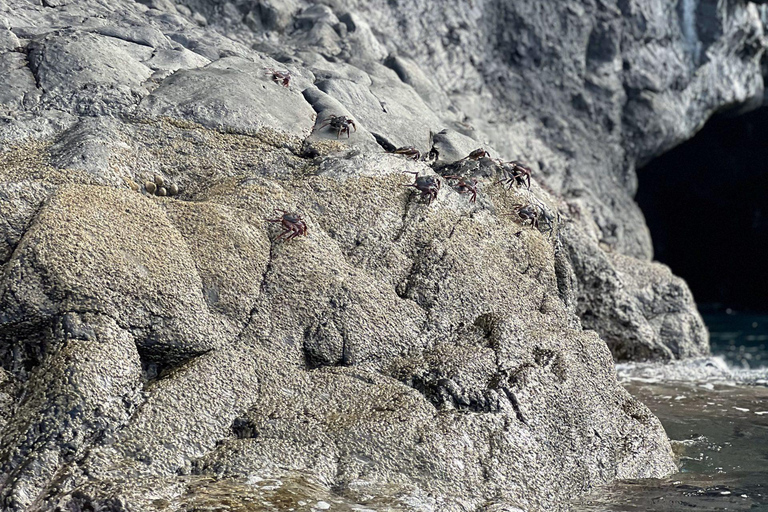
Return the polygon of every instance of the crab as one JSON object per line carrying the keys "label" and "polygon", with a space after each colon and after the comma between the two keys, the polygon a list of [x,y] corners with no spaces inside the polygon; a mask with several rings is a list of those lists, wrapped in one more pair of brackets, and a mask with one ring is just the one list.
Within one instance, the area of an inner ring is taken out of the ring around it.
{"label": "crab", "polygon": [[392,153],[397,154],[403,155],[414,160],[419,160],[421,157],[421,153],[415,148],[411,146],[407,146],[403,147],[397,148],[392,151]]}
{"label": "crab", "polygon": [[349,139],[350,135],[349,127],[352,126],[353,130],[356,131],[356,126],[354,121],[344,116],[331,115],[320,125],[319,130],[329,125],[332,130],[337,130],[337,138],[340,138],[341,133],[346,133]]}
{"label": "crab", "polygon": [[531,226],[541,231],[539,224],[541,223],[545,226],[544,230],[548,231],[551,235],[553,229],[552,218],[541,206],[534,207],[533,205],[514,204],[512,207],[519,218],[522,220],[522,225],[530,220]]}
{"label": "crab", "polygon": [[265,68],[268,72],[268,74],[271,74],[274,82],[280,84],[282,81],[282,85],[287,88],[289,85],[291,79],[291,75],[290,71],[286,70],[282,71],[269,68]]}
{"label": "crab", "polygon": [[458,180],[458,183],[453,187],[461,194],[470,193],[471,195],[470,202],[472,203],[476,202],[477,192],[477,179],[473,178],[470,183],[464,177],[453,175],[448,175],[443,177],[446,179]]}
{"label": "crab", "polygon": [[298,236],[307,236],[307,226],[299,213],[290,213],[285,210],[279,209],[275,209],[276,213],[282,213],[281,217],[274,219],[264,219],[270,222],[280,223],[284,231],[274,240],[278,240],[287,234],[286,240],[289,240]]}
{"label": "crab", "polygon": [[490,158],[490,154],[483,148],[478,148],[470,153],[469,155],[464,158],[464,160],[469,159],[477,161],[485,157],[486,157]]}
{"label": "crab", "polygon": [[439,151],[437,147],[433,145],[430,150],[426,157],[426,161],[429,163],[433,163],[437,161],[439,157]]}
{"label": "crab", "polygon": [[530,191],[530,183],[531,169],[519,161],[512,161],[508,162],[498,162],[503,176],[495,183],[503,183],[511,188],[513,184],[517,184],[519,186],[525,185]]}
{"label": "crab", "polygon": [[426,197],[428,201],[427,205],[431,204],[432,200],[437,198],[438,192],[441,187],[441,182],[436,176],[418,176],[419,172],[409,171],[403,171],[404,173],[415,174],[415,181],[413,184],[403,185],[401,186],[415,188],[421,192],[422,198]]}

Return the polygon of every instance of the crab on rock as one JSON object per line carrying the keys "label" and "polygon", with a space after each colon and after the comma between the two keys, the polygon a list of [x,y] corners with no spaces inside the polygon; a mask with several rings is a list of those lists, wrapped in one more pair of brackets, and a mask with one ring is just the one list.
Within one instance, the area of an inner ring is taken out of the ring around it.
{"label": "crab on rock", "polygon": [[529,221],[531,222],[531,226],[538,229],[539,223],[539,213],[532,205],[514,204],[513,208],[518,216],[522,221],[522,225]]}
{"label": "crab on rock", "polygon": [[454,175],[448,175],[443,177],[448,180],[458,180],[458,183],[454,187],[460,194],[464,194],[468,193],[471,194],[470,202],[472,203],[476,202],[477,192],[477,179],[473,178],[470,183],[467,179],[463,177]]}
{"label": "crab on rock", "polygon": [[403,155],[414,160],[419,160],[421,157],[421,153],[415,148],[411,146],[403,146],[405,147],[400,147],[393,150],[392,153],[397,154]]}
{"label": "crab on rock", "polygon": [[337,138],[340,138],[341,133],[346,133],[348,138],[350,137],[350,132],[349,127],[351,126],[355,132],[356,130],[356,126],[354,121],[344,116],[331,115],[319,126],[319,130],[329,125],[332,130],[337,130]]}
{"label": "crab on rock", "polygon": [[544,230],[549,232],[551,236],[553,229],[553,219],[541,206],[535,207],[532,205],[514,204],[513,208],[523,224],[530,221],[531,226],[541,231],[539,225],[541,222],[544,226]]}
{"label": "crab on rock", "polygon": [[287,88],[289,86],[291,78],[291,73],[286,70],[282,71],[269,68],[264,68],[268,70],[268,74],[271,74],[274,82],[280,84],[282,81],[282,85]]}
{"label": "crab on rock", "polygon": [[520,186],[525,185],[530,191],[530,185],[531,169],[519,161],[513,161],[509,162],[500,162],[500,165],[502,176],[496,183],[503,183],[510,189],[514,183]]}
{"label": "crab on rock", "polygon": [[441,182],[436,176],[419,176],[418,172],[410,171],[403,171],[404,173],[415,174],[415,181],[413,184],[401,185],[405,187],[412,187],[421,192],[422,198],[427,198],[427,204],[430,205],[433,199],[436,199],[441,186]]}
{"label": "crab on rock", "polygon": [[286,235],[286,240],[289,240],[298,236],[307,236],[307,226],[300,214],[294,213],[290,213],[285,210],[279,209],[275,209],[275,212],[282,213],[281,217],[274,219],[264,219],[270,222],[280,223],[283,230],[281,234],[277,236],[276,241]]}
{"label": "crab on rock", "polygon": [[478,148],[465,157],[463,160],[469,159],[477,161],[485,157],[490,158],[490,154],[483,148]]}

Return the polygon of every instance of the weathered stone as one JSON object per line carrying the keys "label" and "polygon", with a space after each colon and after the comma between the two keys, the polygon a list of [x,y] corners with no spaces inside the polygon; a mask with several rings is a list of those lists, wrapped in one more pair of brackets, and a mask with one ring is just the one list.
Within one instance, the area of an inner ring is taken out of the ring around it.
{"label": "weathered stone", "polygon": [[307,135],[313,126],[315,113],[297,89],[281,87],[273,83],[263,66],[238,58],[219,59],[215,64],[192,70],[181,70],[169,77],[142,102],[140,110],[144,115],[156,117],[162,116],[179,118],[198,123],[211,128],[223,128],[252,133],[263,127],[275,128],[296,135]]}
{"label": "weathered stone", "polygon": [[[6,343],[16,344],[13,334],[14,329],[43,327],[65,312],[95,312],[113,318],[126,329],[130,328],[137,338],[136,343],[146,359],[174,363],[204,352],[218,344],[217,325],[208,315],[201,291],[200,279],[183,241],[163,217],[160,209],[141,195],[108,187],[61,187],[49,200],[19,243],[6,267],[6,277],[0,286],[0,330]],[[49,279],[50,274],[58,277],[53,281]],[[33,360],[19,363],[31,364]]]}
{"label": "weathered stone", "polygon": [[64,31],[50,34],[29,43],[29,64],[38,85],[44,92],[40,100],[48,106],[83,115],[95,115],[114,114],[131,110],[147,92],[142,84],[152,73],[141,61],[151,56],[151,48],[133,43],[119,44],[112,38],[79,31]]}
{"label": "weathered stone", "polygon": [[617,360],[670,359],[708,354],[708,332],[695,308],[691,294],[685,282],[671,274],[668,268],[660,264],[640,260],[613,252],[604,252],[579,228],[568,226],[563,232],[563,240],[568,256],[568,262],[576,277],[577,312],[584,326],[598,331],[608,344]]}
{"label": "weathered stone", "polygon": [[18,52],[8,52],[0,55],[0,105],[10,111],[17,111],[36,104],[41,94],[35,83],[35,79],[27,65],[26,55]]}
{"label": "weathered stone", "polygon": [[[385,507],[441,510],[564,509],[570,497],[615,478],[661,477],[675,470],[669,445],[658,421],[616,383],[613,358],[675,358],[706,352],[706,336],[686,285],[651,260],[649,236],[633,197],[636,166],[694,133],[714,110],[750,107],[762,99],[763,26],[752,2],[715,10],[714,0],[700,0],[711,15],[694,20],[672,0],[591,2],[482,1],[346,2],[188,1],[95,2],[0,0],[0,142],[0,399],[2,504],[10,510],[39,509],[203,508],[258,498],[260,477],[282,479],[296,496],[353,510],[375,493]],[[427,163],[384,153],[380,144],[430,150],[430,132],[443,164],[479,179],[475,204],[445,181],[430,205],[403,171],[438,177]],[[502,188],[492,159],[453,164],[480,146],[503,160],[520,159],[533,169],[532,186]],[[307,236],[278,240],[282,210],[302,215]],[[552,230],[523,225],[514,205],[527,203],[551,218]],[[355,120],[349,135],[322,126],[332,114]],[[140,192],[141,183],[182,191],[170,198]],[[273,81],[271,69],[291,71],[289,88]]]}
{"label": "weathered stone", "polygon": [[123,184],[123,178],[111,168],[110,163],[116,153],[130,150],[130,147],[121,141],[115,120],[110,117],[100,117],[96,118],[82,118],[76,125],[60,134],[49,150],[52,165],[57,168],[67,170],[79,169],[85,171],[93,177],[91,183],[109,185],[118,187]]}

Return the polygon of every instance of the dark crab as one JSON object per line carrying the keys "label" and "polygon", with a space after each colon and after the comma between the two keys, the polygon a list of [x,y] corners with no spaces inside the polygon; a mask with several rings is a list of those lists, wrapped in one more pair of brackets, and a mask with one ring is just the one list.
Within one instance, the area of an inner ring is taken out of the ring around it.
{"label": "dark crab", "polygon": [[502,175],[496,183],[502,183],[510,189],[515,183],[519,186],[525,185],[530,191],[530,185],[531,169],[519,161],[513,161],[509,162],[501,162],[499,163]]}
{"label": "dark crab", "polygon": [[465,178],[460,176],[452,175],[448,175],[443,177],[448,180],[459,180],[453,187],[461,194],[465,194],[467,193],[471,194],[470,202],[472,203],[476,202],[477,192],[477,179],[472,178],[471,182]]}
{"label": "dark crab", "polygon": [[337,138],[340,138],[341,133],[346,133],[349,139],[350,135],[349,127],[351,126],[355,132],[356,130],[356,126],[353,120],[348,118],[345,116],[341,116],[331,115],[319,126],[319,130],[329,125],[332,130],[337,130]]}
{"label": "dark crab", "polygon": [[419,176],[418,172],[410,171],[404,171],[404,173],[415,174],[415,181],[413,184],[403,185],[402,186],[415,188],[421,192],[423,198],[427,198],[428,204],[431,204],[432,200],[437,198],[438,192],[441,187],[441,182],[436,176]]}
{"label": "dark crab", "polygon": [[490,158],[490,154],[483,148],[478,148],[470,153],[469,155],[464,158],[464,160],[469,159],[477,161],[485,157]]}
{"label": "dark crab", "polygon": [[426,161],[429,163],[434,163],[438,160],[439,156],[439,151],[437,147],[433,145],[430,150],[428,154],[426,156]]}
{"label": "dark crab", "polygon": [[291,73],[286,70],[281,71],[270,68],[264,68],[268,70],[268,74],[271,74],[274,82],[280,84],[282,81],[282,85],[287,88],[289,86],[291,78]]}
{"label": "dark crab", "polygon": [[411,146],[407,146],[403,147],[400,147],[393,150],[392,153],[397,154],[403,155],[414,160],[419,160],[421,157],[421,153],[415,148]]}
{"label": "dark crab", "polygon": [[290,213],[285,210],[279,209],[274,210],[278,213],[282,212],[282,214],[279,218],[273,219],[264,219],[270,222],[280,223],[284,231],[277,236],[276,241],[286,235],[286,240],[289,240],[298,236],[307,236],[307,227],[301,216],[296,213]]}
{"label": "dark crab", "polygon": [[[522,225],[529,221],[530,221],[531,226],[541,231],[546,231],[550,233],[553,231],[552,217],[540,206],[516,204],[512,206],[512,207],[517,215],[522,221]],[[540,222],[545,227],[540,229]]]}

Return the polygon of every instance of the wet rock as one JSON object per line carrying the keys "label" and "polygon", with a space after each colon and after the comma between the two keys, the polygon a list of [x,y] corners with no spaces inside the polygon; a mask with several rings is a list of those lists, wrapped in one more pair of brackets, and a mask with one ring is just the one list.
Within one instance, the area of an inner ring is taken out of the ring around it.
{"label": "wet rock", "polygon": [[25,399],[20,402],[2,432],[2,480],[4,506],[9,509],[26,509],[31,505],[30,498],[44,491],[62,466],[83,456],[88,449],[111,441],[122,424],[126,423],[141,400],[141,364],[132,336],[112,319],[89,314],[82,318],[75,314],[65,314],[60,322],[54,322],[44,341],[50,349],[42,358],[25,383]]}

